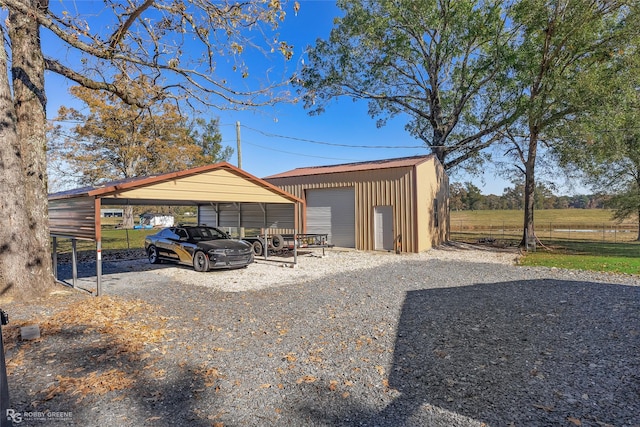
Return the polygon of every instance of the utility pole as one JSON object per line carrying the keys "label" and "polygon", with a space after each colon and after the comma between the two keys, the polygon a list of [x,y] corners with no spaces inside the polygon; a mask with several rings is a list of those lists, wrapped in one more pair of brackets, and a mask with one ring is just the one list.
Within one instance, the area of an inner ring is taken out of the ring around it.
{"label": "utility pole", "polygon": [[237,121],[236,124],[237,147],[237,167],[242,170],[242,161],[241,142],[240,125],[240,121]]}

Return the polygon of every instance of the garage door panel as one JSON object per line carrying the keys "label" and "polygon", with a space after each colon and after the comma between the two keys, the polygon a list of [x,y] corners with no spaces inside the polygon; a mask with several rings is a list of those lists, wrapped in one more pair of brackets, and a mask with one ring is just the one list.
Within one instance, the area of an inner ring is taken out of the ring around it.
{"label": "garage door panel", "polygon": [[307,211],[306,215],[307,223],[307,230],[309,233],[328,234],[328,240],[330,243],[340,247],[355,247],[355,191],[353,187],[345,188],[321,189],[306,190],[306,195]]}

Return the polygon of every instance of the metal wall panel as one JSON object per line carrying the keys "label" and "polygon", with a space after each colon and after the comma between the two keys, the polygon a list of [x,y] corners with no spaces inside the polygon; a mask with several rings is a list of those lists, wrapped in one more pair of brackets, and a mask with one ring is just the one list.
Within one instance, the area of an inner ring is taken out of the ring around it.
{"label": "metal wall panel", "polygon": [[[243,204],[227,204],[199,205],[198,218],[199,223],[213,226],[230,227],[263,228],[285,229],[293,231],[295,227],[295,205],[290,203],[286,204],[279,204],[241,203]],[[217,223],[216,205],[220,210],[220,224]]]}
{"label": "metal wall panel", "polygon": [[239,204],[235,203],[225,204],[227,203],[218,203],[219,213],[219,222],[218,226],[223,227],[239,227],[240,221],[240,216]]}
{"label": "metal wall panel", "polygon": [[49,228],[52,235],[80,238],[94,240],[96,235],[95,222],[95,199],[92,197],[79,197],[73,198],[50,201],[48,206],[49,212]]}
{"label": "metal wall panel", "polygon": [[266,219],[266,205],[257,203],[243,203],[241,206],[241,227],[250,228],[261,228],[265,227]]}
{"label": "metal wall panel", "polygon": [[218,227],[218,222],[217,220],[218,216],[216,210],[216,204],[212,205],[202,205],[198,206],[198,211],[197,215],[198,219],[198,224],[205,224],[209,226]]}
{"label": "metal wall panel", "polygon": [[267,204],[267,228],[295,230],[295,204]]}

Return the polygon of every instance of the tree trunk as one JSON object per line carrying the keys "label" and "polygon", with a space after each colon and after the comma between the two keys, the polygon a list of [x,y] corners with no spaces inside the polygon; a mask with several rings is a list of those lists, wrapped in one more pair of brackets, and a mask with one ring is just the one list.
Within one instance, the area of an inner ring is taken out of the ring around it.
{"label": "tree trunk", "polygon": [[525,177],[524,200],[524,213],[523,236],[520,245],[522,247],[527,247],[528,243],[535,239],[534,215],[535,207],[535,168],[537,149],[538,136],[537,132],[530,132],[528,154],[525,165]]}
{"label": "tree trunk", "polygon": [[444,168],[445,166],[445,160],[447,153],[446,147],[444,146],[445,142],[444,139],[444,135],[442,131],[434,128],[433,142],[430,146],[431,151],[436,157]]}
{"label": "tree trunk", "polygon": [[[16,128],[22,164],[22,172],[20,181],[14,182],[13,187],[23,182],[25,187],[23,197],[29,232],[23,234],[19,244],[23,258],[23,275],[16,284],[18,288],[16,295],[22,298],[31,298],[35,296],[44,296],[54,283],[52,269],[49,229],[48,224],[48,204],[46,166],[46,101],[44,93],[44,62],[40,42],[40,32],[38,23],[31,17],[11,10],[9,16],[9,37],[11,41],[13,90],[16,119]],[[46,1],[31,0],[33,8],[47,8]]]}
{"label": "tree trunk", "polygon": [[126,205],[128,206],[124,206],[123,213],[123,228],[126,229],[131,229],[134,227],[133,210],[133,206],[132,206]]}
{"label": "tree trunk", "polygon": [[[8,59],[4,44],[0,49],[0,198],[0,262],[0,297],[12,299],[18,294],[24,279],[23,271],[25,264],[26,255],[23,251],[22,239],[26,234],[24,230],[28,230],[27,210],[25,204],[25,188],[23,183],[21,151],[17,133],[15,112],[9,80],[7,67]],[[4,40],[4,33],[0,25],[0,35]]]}

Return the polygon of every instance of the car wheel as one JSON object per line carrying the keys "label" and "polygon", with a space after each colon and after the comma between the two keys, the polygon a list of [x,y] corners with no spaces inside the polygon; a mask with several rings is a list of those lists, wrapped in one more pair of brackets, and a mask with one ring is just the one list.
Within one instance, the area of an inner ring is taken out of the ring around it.
{"label": "car wheel", "polygon": [[208,257],[205,253],[201,251],[198,251],[194,253],[193,260],[193,265],[195,270],[199,272],[205,272],[209,270],[209,261]]}
{"label": "car wheel", "polygon": [[257,240],[252,243],[253,252],[255,256],[261,256],[263,252],[263,245],[261,241],[260,241]]}
{"label": "car wheel", "polygon": [[156,264],[160,263],[160,260],[158,254],[157,248],[154,246],[150,246],[148,249],[148,258],[151,264]]}
{"label": "car wheel", "polygon": [[284,249],[285,242],[283,236],[278,234],[271,236],[271,243],[274,250],[280,250]]}

